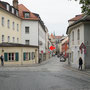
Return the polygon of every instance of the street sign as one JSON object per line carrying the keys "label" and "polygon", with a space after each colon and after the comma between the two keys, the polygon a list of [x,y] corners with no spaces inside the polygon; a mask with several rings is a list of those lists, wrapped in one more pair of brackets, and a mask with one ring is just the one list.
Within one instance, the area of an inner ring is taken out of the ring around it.
{"label": "street sign", "polygon": [[53,50],[56,48],[53,46],[52,46],[48,49]]}
{"label": "street sign", "polygon": [[43,54],[43,51],[40,52]]}

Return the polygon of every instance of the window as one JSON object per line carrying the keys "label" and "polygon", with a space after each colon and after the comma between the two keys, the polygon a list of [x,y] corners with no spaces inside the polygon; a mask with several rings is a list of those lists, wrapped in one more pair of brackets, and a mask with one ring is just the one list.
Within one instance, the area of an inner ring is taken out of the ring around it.
{"label": "window", "polygon": [[25,27],[25,33],[28,34],[29,34],[29,27]]}
{"label": "window", "polygon": [[7,9],[9,12],[9,5],[7,3]]}
{"label": "window", "polygon": [[8,42],[10,42],[10,36],[8,36]]}
{"label": "window", "polygon": [[13,37],[13,44],[15,41],[15,37]]}
{"label": "window", "polygon": [[35,59],[35,52],[32,52],[32,60]]}
{"label": "window", "polygon": [[14,53],[15,52],[12,52],[8,53],[4,53],[4,57],[5,61],[18,61],[19,59],[19,53],[18,52]]}
{"label": "window", "polygon": [[4,17],[2,17],[2,26],[4,26]]}
{"label": "window", "polygon": [[26,18],[30,18],[30,13],[26,12],[25,14],[24,12],[24,17]]}
{"label": "window", "polygon": [[23,59],[25,60],[29,60],[29,53],[28,52],[24,52],[23,55]]}
{"label": "window", "polygon": [[72,51],[72,63],[73,61],[73,57],[74,53]]}
{"label": "window", "polygon": [[29,40],[25,40],[25,44],[29,45]]}
{"label": "window", "polygon": [[16,14],[18,17],[18,11],[16,9]]}
{"label": "window", "polygon": [[19,38],[17,38],[17,43],[19,43]]}
{"label": "window", "polygon": [[12,12],[14,15],[14,8],[12,8]]}
{"label": "window", "polygon": [[2,42],[4,42],[4,35],[2,35]]}
{"label": "window", "polygon": [[17,31],[19,31],[19,24],[17,24]]}
{"label": "window", "polygon": [[30,52],[24,52],[23,55],[23,59],[24,61],[29,60],[33,60],[32,57],[32,53]]}
{"label": "window", "polygon": [[7,23],[7,27],[10,28],[10,20],[8,20]]}
{"label": "window", "polygon": [[80,30],[78,28],[77,33],[77,40],[80,40]]}
{"label": "window", "polygon": [[12,23],[13,31],[15,28],[15,22]]}
{"label": "window", "polygon": [[74,41],[74,30],[72,33],[72,41]]}

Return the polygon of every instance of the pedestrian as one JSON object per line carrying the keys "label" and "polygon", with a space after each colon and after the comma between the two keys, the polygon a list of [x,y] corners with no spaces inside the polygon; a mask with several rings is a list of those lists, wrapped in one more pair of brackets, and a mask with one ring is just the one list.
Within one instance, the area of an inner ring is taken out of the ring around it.
{"label": "pedestrian", "polygon": [[79,59],[79,68],[78,69],[82,70],[82,67],[83,61],[81,57]]}
{"label": "pedestrian", "polygon": [[1,60],[1,66],[4,66],[4,58],[2,54],[0,58]]}

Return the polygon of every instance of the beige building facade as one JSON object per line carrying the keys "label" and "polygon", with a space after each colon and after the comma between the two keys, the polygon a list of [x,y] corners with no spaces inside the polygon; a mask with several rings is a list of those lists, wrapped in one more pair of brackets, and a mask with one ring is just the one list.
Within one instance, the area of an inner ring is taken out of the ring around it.
{"label": "beige building facade", "polygon": [[33,46],[20,44],[6,43],[2,43],[4,44],[0,44],[0,54],[4,56],[4,64],[5,66],[10,65],[10,66],[19,65],[28,65],[38,63],[38,47],[37,46]]}
{"label": "beige building facade", "polygon": [[[38,46],[30,45],[21,44],[21,23],[22,19],[19,16],[18,8],[16,8],[16,4],[18,7],[18,0],[13,0],[13,5],[12,7],[9,3],[1,1],[0,2],[0,56],[3,55],[4,59],[4,64],[5,66],[10,65],[12,66],[17,65],[28,65],[38,63]],[[1,65],[1,61],[0,63]]]}
{"label": "beige building facade", "polygon": [[[4,7],[5,6],[1,7],[0,8],[0,23],[1,21],[0,26],[0,43],[4,42],[13,43],[21,43],[21,20],[18,15],[18,14],[18,10],[8,4],[8,3],[0,1],[1,4],[6,6]],[[14,13],[13,10],[16,12],[17,12],[17,13]],[[11,10],[11,11],[8,10],[12,9]]]}

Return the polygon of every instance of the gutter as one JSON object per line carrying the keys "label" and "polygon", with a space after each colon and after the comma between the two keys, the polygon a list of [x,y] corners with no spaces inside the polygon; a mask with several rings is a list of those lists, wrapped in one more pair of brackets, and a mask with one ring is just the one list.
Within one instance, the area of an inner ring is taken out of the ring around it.
{"label": "gutter", "polygon": [[90,15],[86,15],[79,20],[75,22],[69,26],[68,27],[66,33],[67,34],[68,34],[69,28],[81,22],[87,22],[85,21],[90,22]]}

